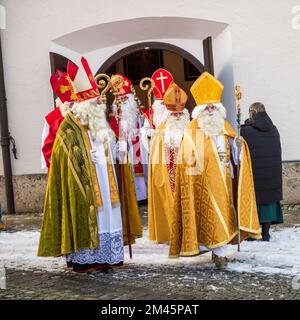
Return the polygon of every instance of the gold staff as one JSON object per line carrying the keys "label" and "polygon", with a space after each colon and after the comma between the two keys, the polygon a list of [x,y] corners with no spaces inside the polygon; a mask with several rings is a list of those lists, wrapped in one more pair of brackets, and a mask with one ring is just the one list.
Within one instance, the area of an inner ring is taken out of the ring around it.
{"label": "gold staff", "polygon": [[[148,90],[147,94],[148,100],[149,116],[150,120],[150,124],[151,128],[153,128],[153,124],[152,107],[152,100],[151,95],[153,91],[155,86],[155,82],[150,78],[148,77],[144,77],[146,78],[141,79],[140,83],[140,87],[143,91]],[[150,82],[150,86],[149,83],[145,84],[147,83],[145,82]]]}
{"label": "gold staff", "polygon": [[102,102],[106,103],[106,94],[109,90],[111,87],[111,83],[110,78],[107,74],[101,73],[102,74],[97,74],[94,78],[96,82],[98,89],[99,87],[100,92],[100,96],[102,100]]}
{"label": "gold staff", "polygon": [[[129,216],[127,199],[126,192],[125,171],[124,164],[120,163],[121,169],[121,180],[123,193],[124,205],[123,211],[124,209],[125,214],[127,229],[127,238],[129,249],[129,255],[131,260],[132,256],[131,234],[130,224],[130,221]],[[117,110],[117,114],[119,123],[119,125],[122,119],[121,101],[120,97],[118,93],[120,88],[124,87],[124,79],[121,77],[117,75],[111,77],[111,90],[112,90],[116,100]],[[126,138],[121,130],[120,129],[119,137],[119,141],[121,140],[125,140],[127,144]]]}
{"label": "gold staff", "polygon": [[[236,107],[237,116],[238,132],[237,139],[240,139],[241,135],[240,136],[241,128],[241,108],[240,103],[242,96],[241,87],[238,85],[235,86]],[[238,237],[238,252],[240,252],[240,240],[241,242],[240,225],[239,215],[238,204],[238,200],[237,203],[237,217]],[[238,155],[237,174],[237,183],[239,183],[240,168],[239,157],[240,151],[240,146],[241,145],[237,144],[238,151]]]}

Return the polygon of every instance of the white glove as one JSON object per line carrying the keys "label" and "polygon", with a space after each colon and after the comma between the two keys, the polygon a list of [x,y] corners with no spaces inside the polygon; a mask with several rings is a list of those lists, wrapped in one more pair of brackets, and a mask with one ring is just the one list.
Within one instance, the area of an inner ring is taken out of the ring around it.
{"label": "white glove", "polygon": [[100,151],[98,148],[93,147],[90,151],[91,155],[91,159],[93,163],[98,164],[100,164],[101,160],[101,156]]}
{"label": "white glove", "polygon": [[126,152],[127,150],[127,141],[123,140],[119,141],[117,143],[117,150],[120,152]]}
{"label": "white glove", "polygon": [[151,138],[155,130],[156,129],[148,128],[147,129],[147,135],[150,139]]}
{"label": "white glove", "polygon": [[244,144],[244,140],[243,137],[238,137],[240,138],[237,137],[234,139],[237,146],[237,147],[242,148],[243,144]]}

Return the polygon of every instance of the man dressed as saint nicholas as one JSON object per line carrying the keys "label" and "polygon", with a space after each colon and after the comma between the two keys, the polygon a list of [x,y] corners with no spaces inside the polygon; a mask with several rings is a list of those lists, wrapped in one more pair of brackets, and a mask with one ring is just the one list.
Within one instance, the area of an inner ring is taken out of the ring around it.
{"label": "man dressed as saint nicholas", "polygon": [[[116,138],[117,143],[114,152],[115,167],[120,197],[122,214],[124,243],[129,245],[135,243],[135,240],[142,237],[142,227],[137,200],[135,180],[134,172],[131,161],[130,162],[128,151],[129,144],[128,143],[128,138],[122,128],[121,124],[125,125],[125,120],[123,124],[122,117],[121,96],[123,93],[124,78],[118,75],[116,76],[112,75],[110,80],[112,92],[116,98],[117,104],[117,119],[116,117],[117,124],[114,123],[112,117],[110,117],[110,125],[117,135]],[[145,181],[142,176],[138,183]],[[125,110],[125,119],[127,115]],[[131,116],[134,117],[135,113]],[[129,217],[129,212],[130,214],[130,220]]]}
{"label": "man dressed as saint nicholas", "polygon": [[[175,188],[175,200],[170,232],[170,257],[189,256],[197,255],[211,250],[213,262],[219,268],[228,264],[227,253],[227,244],[236,244],[238,236],[238,224],[239,222],[241,240],[249,237],[259,239],[261,234],[258,218],[249,150],[247,144],[241,140],[236,140],[236,134],[226,119],[226,111],[221,102],[223,85],[208,72],[204,72],[191,87],[191,92],[197,104],[192,113],[192,120],[185,130],[177,161]],[[235,167],[240,160],[240,169],[238,182]],[[241,152],[238,156],[238,146],[242,147]]]}
{"label": "man dressed as saint nicholas", "polygon": [[171,73],[164,69],[160,68],[155,71],[151,77],[151,81],[154,83],[154,87],[153,91],[155,100],[151,108],[144,112],[144,116],[145,118],[143,126],[141,129],[142,141],[144,147],[149,154],[151,138],[156,128],[162,123],[164,112],[166,109],[163,100],[165,94],[168,88],[173,82],[173,77]]}
{"label": "man dressed as saint nicholas", "polygon": [[164,96],[164,103],[166,109],[162,118],[162,122],[156,130],[152,137],[149,159],[149,168],[148,175],[149,179],[148,190],[148,217],[149,239],[161,243],[168,242],[170,238],[169,230],[171,222],[171,211],[173,207],[174,200],[176,165],[176,160],[181,142],[183,137],[184,130],[190,121],[189,111],[185,107],[187,100],[187,95],[177,84],[172,83],[169,87]]}
{"label": "man dressed as saint nicholas", "polygon": [[[115,93],[117,96],[112,105],[112,109],[110,115],[110,126],[114,131],[116,136],[120,138],[120,133],[127,142],[127,145],[129,160],[133,167],[135,186],[137,201],[139,201],[147,199],[147,185],[144,174],[143,165],[147,159],[147,152],[141,142],[140,129],[142,125],[142,121],[138,104],[137,99],[132,91],[132,84],[130,80],[121,74],[114,74],[111,78],[114,83],[119,83],[119,87]],[[121,116],[119,120],[119,115],[117,101],[119,99]]]}
{"label": "man dressed as saint nicholas", "polygon": [[[99,102],[100,95],[94,79],[86,60],[82,58],[79,68],[69,60],[68,65],[69,92],[70,96],[75,93],[79,101],[65,117],[58,130],[52,151],[51,162],[51,168],[48,178],[45,199],[43,221],[38,251],[38,256],[66,256],[68,266],[76,272],[85,272],[96,269],[109,270],[123,264],[124,254],[123,228],[120,197],[113,160],[112,151],[115,147],[115,136],[106,119],[106,106],[103,101]],[[133,212],[129,211],[130,219]]]}
{"label": "man dressed as saint nicholas", "polygon": [[68,111],[73,105],[77,101],[77,97],[75,93],[72,95],[69,94],[70,90],[70,85],[67,73],[57,70],[55,75],[51,76],[50,81],[53,91],[57,96],[56,101],[55,99],[56,108],[50,112],[46,115],[44,121],[44,125],[42,135],[42,150],[41,165],[42,169],[48,169],[49,172],[52,150],[56,135],[59,127]]}

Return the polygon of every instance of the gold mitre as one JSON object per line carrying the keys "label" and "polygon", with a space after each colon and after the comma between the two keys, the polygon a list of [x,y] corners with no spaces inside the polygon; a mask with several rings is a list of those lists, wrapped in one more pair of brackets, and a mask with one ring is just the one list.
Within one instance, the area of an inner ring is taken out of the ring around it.
{"label": "gold mitre", "polygon": [[174,112],[182,112],[186,104],[188,97],[184,90],[179,87],[178,85],[173,82],[168,88],[164,95],[164,99],[163,100],[166,107],[169,111]]}
{"label": "gold mitre", "polygon": [[191,92],[195,100],[197,105],[207,104],[212,103],[217,103],[221,102],[222,93],[224,87],[222,83],[209,73],[205,72],[201,74],[201,75],[193,84],[190,89]]}

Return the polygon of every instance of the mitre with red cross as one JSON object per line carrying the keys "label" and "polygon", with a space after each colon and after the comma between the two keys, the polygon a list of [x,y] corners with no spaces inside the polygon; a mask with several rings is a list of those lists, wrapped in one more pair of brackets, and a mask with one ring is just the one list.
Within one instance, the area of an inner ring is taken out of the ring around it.
{"label": "mitre with red cross", "polygon": [[68,102],[77,101],[77,96],[74,90],[74,88],[71,80],[67,73],[57,70],[55,74],[56,75],[51,76],[50,81],[53,90],[61,101],[63,102],[61,103]]}
{"label": "mitre with red cross", "polygon": [[131,82],[130,80],[121,74],[119,73],[117,73],[111,76],[111,82],[113,91],[116,95],[121,96],[132,93],[131,88],[132,83]]}
{"label": "mitre with red cross", "polygon": [[69,76],[73,83],[77,97],[79,101],[83,101],[94,98],[100,95],[96,82],[88,64],[87,60],[83,57],[81,59],[81,63],[79,66],[75,65],[72,61],[68,61],[67,72]]}
{"label": "mitre with red cross", "polygon": [[163,100],[165,92],[166,92],[170,85],[173,81],[173,77],[171,73],[168,71],[164,69],[160,68],[161,69],[156,70],[151,77],[155,84],[154,90],[153,90],[155,98],[158,100]]}

